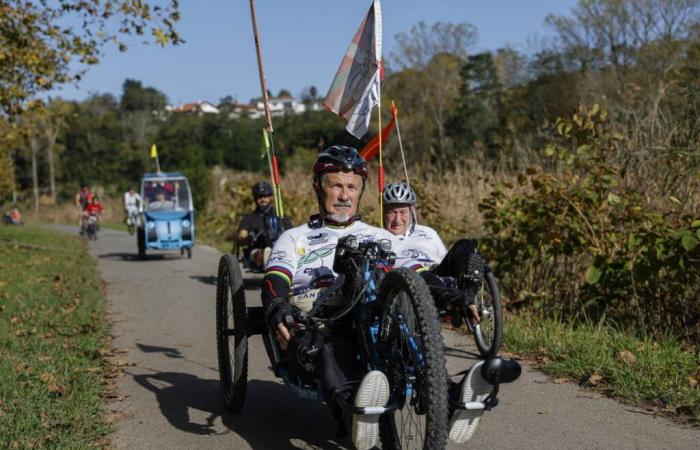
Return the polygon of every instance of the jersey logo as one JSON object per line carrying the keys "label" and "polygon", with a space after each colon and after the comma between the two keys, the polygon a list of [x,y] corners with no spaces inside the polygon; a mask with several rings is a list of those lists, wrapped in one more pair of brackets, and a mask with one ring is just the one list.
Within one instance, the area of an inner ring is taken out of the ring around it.
{"label": "jersey logo", "polygon": [[320,232],[317,234],[313,235],[307,235],[308,244],[311,246],[319,245],[327,242],[328,240],[328,233],[324,232]]}
{"label": "jersey logo", "polygon": [[298,261],[297,266],[298,268],[312,263],[322,258],[331,254],[335,251],[335,246],[328,246],[326,247],[320,248],[312,251],[307,254],[302,256]]}

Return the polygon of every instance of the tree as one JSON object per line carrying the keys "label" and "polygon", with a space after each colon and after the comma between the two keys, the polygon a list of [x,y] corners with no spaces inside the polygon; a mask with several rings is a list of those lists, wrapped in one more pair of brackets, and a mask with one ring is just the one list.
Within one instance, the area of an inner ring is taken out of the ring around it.
{"label": "tree", "polygon": [[167,103],[167,96],[153,87],[143,87],[140,81],[128,79],[123,84],[123,90],[119,106],[122,121],[125,126],[127,137],[132,148],[143,151],[150,147],[153,135],[157,132],[157,123],[163,114]]}
{"label": "tree", "polygon": [[19,112],[27,101],[39,93],[50,90],[58,85],[79,80],[89,65],[98,64],[102,47],[113,41],[122,52],[128,49],[124,37],[151,33],[159,45],[176,44],[183,42],[173,27],[179,19],[178,0],[106,0],[99,2],[76,0],[0,0],[0,109],[13,114]]}
{"label": "tree", "polygon": [[11,193],[15,191],[15,169],[11,156],[11,152],[18,146],[21,139],[21,135],[16,125],[0,117],[0,135],[4,136],[4,139],[0,140],[0,202],[7,198]]}
{"label": "tree", "polygon": [[286,89],[281,89],[278,93],[277,97],[279,98],[286,97],[292,97],[292,95],[290,91]]}
{"label": "tree", "polygon": [[[670,87],[674,84],[677,69],[692,42],[698,41],[696,27],[700,20],[700,0],[579,0],[573,9],[571,17],[550,15],[546,20],[558,33],[558,49],[572,65],[568,68],[578,69],[583,75],[595,69],[600,76],[590,81],[596,84],[586,91],[605,95],[612,114],[620,118],[620,122],[630,126],[642,145],[650,146],[666,139],[662,130],[664,114],[662,107]],[[668,127],[672,133],[675,127],[671,123]]]}
{"label": "tree", "polygon": [[411,115],[402,119],[402,131],[406,129],[406,138],[407,146],[416,148],[413,154],[423,162],[440,162],[445,160],[454,149],[445,129],[446,122],[452,115],[457,104],[461,82],[460,73],[461,66],[466,60],[470,47],[476,40],[476,30],[472,25],[464,23],[455,24],[437,22],[429,28],[424,22],[420,22],[407,33],[401,33],[396,36],[396,51],[391,54],[391,68],[400,70],[389,74],[385,84],[388,98],[396,99],[400,110],[410,111]]}
{"label": "tree", "polygon": [[62,132],[66,122],[66,116],[69,114],[70,106],[66,103],[60,100],[51,101],[51,102],[37,112],[36,124],[38,132],[42,134],[45,146],[49,172],[49,180],[51,204],[56,204],[56,181],[55,158],[56,142],[60,132]]}

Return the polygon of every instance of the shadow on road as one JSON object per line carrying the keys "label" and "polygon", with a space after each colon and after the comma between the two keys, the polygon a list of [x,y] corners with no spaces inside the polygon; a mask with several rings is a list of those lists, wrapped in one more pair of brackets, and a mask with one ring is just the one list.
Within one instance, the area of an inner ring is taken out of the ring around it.
{"label": "shadow on road", "polygon": [[447,346],[445,346],[445,355],[458,358],[476,360],[482,359],[480,354]]}
{"label": "shadow on road", "polygon": [[144,259],[139,258],[138,253],[131,253],[117,252],[115,253],[107,253],[98,255],[98,258],[105,259],[119,259],[127,261],[134,261],[157,260],[161,260],[165,259],[165,255],[160,254],[154,255],[146,255]]}
{"label": "shadow on road", "polygon": [[156,346],[144,344],[136,343],[137,347],[144,353],[162,353],[167,356],[173,358],[184,358],[180,350],[175,348],[169,347]]}
{"label": "shadow on road", "polygon": [[205,276],[201,275],[194,275],[189,278],[194,279],[202,283],[209,285],[216,285],[217,281],[217,277],[212,275]]}
{"label": "shadow on road", "polygon": [[[161,412],[171,425],[182,431],[202,435],[236,433],[255,449],[312,448],[337,449],[347,447],[333,440],[334,422],[325,406],[321,403],[296,399],[280,384],[268,381],[253,380],[248,383],[247,403],[241,412],[234,414],[228,412],[224,407],[218,380],[200,378],[194,375],[178,372],[157,372],[153,374],[132,375],[137,383],[155,394]],[[194,409],[204,412],[206,416],[203,420],[193,420],[189,412]],[[219,417],[227,430],[217,431],[216,421]]]}

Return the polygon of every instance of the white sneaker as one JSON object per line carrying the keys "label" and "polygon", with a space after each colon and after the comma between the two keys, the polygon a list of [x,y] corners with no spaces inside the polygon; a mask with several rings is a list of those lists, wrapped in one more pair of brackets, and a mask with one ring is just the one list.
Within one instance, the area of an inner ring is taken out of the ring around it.
{"label": "white sneaker", "polygon": [[[461,444],[472,438],[475,432],[484,409],[465,410],[461,409],[454,411],[450,420],[448,437],[453,443]],[[462,382],[458,401],[463,403],[466,402],[483,402],[491,392],[494,387],[481,376],[481,368],[484,362],[483,360],[476,363],[470,370]]]}
{"label": "white sneaker", "polygon": [[[389,384],[385,375],[380,371],[374,370],[365,375],[355,396],[354,405],[358,407],[381,407],[386,406],[389,395]],[[353,414],[352,433],[353,443],[358,450],[367,450],[373,448],[378,444],[379,431],[379,414]]]}

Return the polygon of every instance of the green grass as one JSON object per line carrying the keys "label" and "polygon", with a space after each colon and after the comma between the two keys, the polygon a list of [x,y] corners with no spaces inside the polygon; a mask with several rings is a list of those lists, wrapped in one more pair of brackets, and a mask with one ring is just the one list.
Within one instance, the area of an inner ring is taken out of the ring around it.
{"label": "green grass", "polygon": [[592,385],[609,395],[622,398],[641,406],[652,406],[664,411],[700,423],[700,387],[696,383],[700,377],[700,361],[697,353],[683,350],[676,340],[669,338],[659,341],[639,338],[602,325],[587,324],[574,326],[557,320],[537,318],[529,315],[510,316],[506,323],[504,340],[509,350],[538,357],[544,371],[552,376],[570,378],[583,384]]}
{"label": "green grass", "polygon": [[87,253],[84,243],[76,236],[67,235],[32,227],[4,227],[0,228],[0,448],[87,448],[100,445],[98,440],[109,431],[103,408],[102,355],[106,337],[105,303],[94,261]]}

